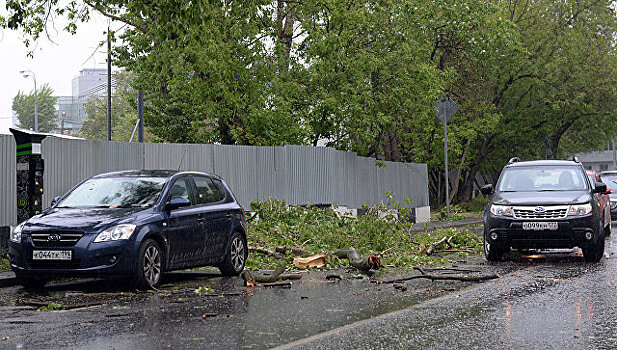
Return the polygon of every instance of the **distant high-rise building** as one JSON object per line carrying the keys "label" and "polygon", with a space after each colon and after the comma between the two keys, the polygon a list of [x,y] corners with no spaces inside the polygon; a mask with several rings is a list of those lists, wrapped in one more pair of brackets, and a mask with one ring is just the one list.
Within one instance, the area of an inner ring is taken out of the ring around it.
{"label": "distant high-rise building", "polygon": [[[57,118],[57,132],[63,130],[65,133],[72,134],[80,130],[84,120],[88,117],[85,108],[85,104],[90,97],[98,98],[105,96],[107,87],[107,68],[86,68],[79,71],[79,75],[72,79],[72,96],[57,96],[56,108]],[[17,116],[13,110],[13,126],[17,126],[19,123]]]}
{"label": "distant high-rise building", "polygon": [[87,68],[80,71],[79,75],[72,80],[72,99],[77,108],[75,108],[76,115],[71,116],[73,130],[76,131],[80,129],[83,122],[87,116],[85,109],[85,104],[90,97],[103,97],[105,94],[107,86],[107,68]]}

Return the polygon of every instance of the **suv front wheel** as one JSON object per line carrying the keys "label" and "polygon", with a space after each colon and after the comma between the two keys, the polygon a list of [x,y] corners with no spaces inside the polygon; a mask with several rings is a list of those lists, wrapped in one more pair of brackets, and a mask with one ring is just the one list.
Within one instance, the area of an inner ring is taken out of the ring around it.
{"label": "suv front wheel", "polygon": [[605,239],[603,230],[601,230],[599,236],[594,243],[590,243],[590,244],[582,248],[584,260],[588,262],[599,262],[603,255],[605,246]]}
{"label": "suv front wheel", "polygon": [[501,260],[503,256],[506,252],[508,248],[498,247],[490,243],[488,240],[486,233],[484,235],[484,252],[485,256],[488,261],[497,261]]}

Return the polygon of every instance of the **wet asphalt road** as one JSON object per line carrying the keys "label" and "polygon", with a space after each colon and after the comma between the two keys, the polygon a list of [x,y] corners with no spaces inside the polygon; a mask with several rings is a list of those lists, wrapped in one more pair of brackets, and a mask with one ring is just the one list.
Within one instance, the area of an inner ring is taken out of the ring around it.
{"label": "wet asphalt road", "polygon": [[[418,280],[408,281],[406,291],[395,289],[391,284],[375,284],[347,273],[345,281],[327,282],[322,273],[313,272],[287,289],[244,288],[240,279],[221,278],[217,273],[174,273],[160,291],[139,293],[126,289],[119,283],[92,280],[58,283],[39,291],[28,291],[18,287],[0,288],[0,349],[147,349],[181,348],[186,349],[259,349],[268,348],[387,349],[562,348],[613,349],[617,343],[617,239],[615,235],[608,238],[604,257],[599,264],[585,264],[578,250],[529,255],[514,255],[512,260],[488,265],[480,258],[459,262],[458,266],[486,273],[500,273],[502,278],[482,283]],[[39,306],[50,302],[58,303],[72,310],[39,311]],[[389,271],[383,279],[408,275],[410,271]],[[213,289],[205,294],[194,293],[202,285]]]}

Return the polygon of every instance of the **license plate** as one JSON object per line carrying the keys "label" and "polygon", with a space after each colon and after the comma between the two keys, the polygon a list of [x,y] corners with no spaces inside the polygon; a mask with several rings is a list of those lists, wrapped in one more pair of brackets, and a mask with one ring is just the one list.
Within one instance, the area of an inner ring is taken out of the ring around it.
{"label": "license plate", "polygon": [[532,230],[536,231],[545,230],[557,230],[558,228],[558,223],[556,222],[523,222],[522,226],[523,230]]}
{"label": "license plate", "polygon": [[33,260],[57,260],[70,261],[72,258],[72,251],[68,250],[33,250]]}

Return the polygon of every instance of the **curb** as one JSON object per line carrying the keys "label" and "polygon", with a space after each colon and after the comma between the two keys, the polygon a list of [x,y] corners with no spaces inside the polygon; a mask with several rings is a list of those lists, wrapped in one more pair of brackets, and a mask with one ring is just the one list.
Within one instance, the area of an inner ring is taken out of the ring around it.
{"label": "curb", "polygon": [[447,222],[449,221],[435,222],[432,226],[430,223],[427,227],[411,228],[411,232],[425,232],[437,229],[456,228],[471,225],[484,223],[482,218],[478,218],[476,219],[472,219],[457,221]]}
{"label": "curb", "polygon": [[0,272],[0,288],[9,287],[14,286],[18,284],[17,278],[15,276],[13,272]]}

